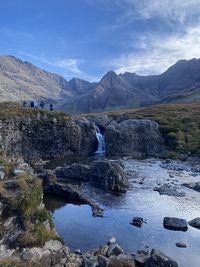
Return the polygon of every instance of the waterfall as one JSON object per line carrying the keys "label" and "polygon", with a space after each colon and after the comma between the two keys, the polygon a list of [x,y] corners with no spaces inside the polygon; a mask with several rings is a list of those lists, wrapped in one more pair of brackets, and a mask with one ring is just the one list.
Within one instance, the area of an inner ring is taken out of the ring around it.
{"label": "waterfall", "polygon": [[105,153],[105,140],[104,135],[102,135],[98,126],[96,126],[96,136],[98,143],[98,148],[96,152],[95,153],[95,154],[104,155]]}

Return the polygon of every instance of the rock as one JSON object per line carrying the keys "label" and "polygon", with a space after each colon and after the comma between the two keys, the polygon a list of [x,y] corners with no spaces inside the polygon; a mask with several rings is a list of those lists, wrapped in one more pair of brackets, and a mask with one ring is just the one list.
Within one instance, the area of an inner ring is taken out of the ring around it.
{"label": "rock", "polygon": [[80,249],[76,249],[75,251],[74,249],[74,253],[80,255],[82,254]]}
{"label": "rock", "polygon": [[108,248],[107,255],[108,257],[113,256],[118,256],[119,254],[123,254],[124,252],[122,248],[117,244],[111,244],[111,246],[110,244]]}
{"label": "rock", "polygon": [[189,225],[195,228],[200,229],[200,217],[198,217],[188,222]]}
{"label": "rock", "polygon": [[185,183],[182,185],[188,188],[192,189],[198,192],[200,192],[200,182],[196,182],[198,183]]}
{"label": "rock", "polygon": [[160,251],[158,250],[152,250],[151,255],[146,261],[144,265],[144,267],[178,267],[178,264],[172,259]]}
{"label": "rock", "polygon": [[99,263],[98,262],[98,258],[95,256],[88,259],[84,259],[83,261],[83,263],[82,267],[98,267]]}
{"label": "rock", "polygon": [[1,126],[0,130],[1,144],[5,152],[17,158],[23,158],[25,162],[32,163],[36,162],[40,159],[53,158],[58,158],[70,155],[81,156],[89,156],[96,151],[97,145],[96,133],[95,128],[95,124],[83,118],[74,117],[69,115],[62,115],[57,118],[45,113],[40,113],[39,119],[34,113],[27,116],[10,119],[0,120]]}
{"label": "rock", "polygon": [[141,255],[136,255],[134,259],[135,259],[136,266],[140,266],[138,267],[143,266],[144,266],[145,263],[149,257],[149,255],[139,254]]}
{"label": "rock", "polygon": [[180,231],[187,231],[188,227],[187,225],[187,221],[186,220],[172,217],[165,217],[163,221],[164,228],[171,230]]}
{"label": "rock", "polygon": [[3,180],[5,177],[5,173],[2,171],[0,171],[0,180]]}
{"label": "rock", "polygon": [[177,188],[177,187],[166,184],[165,184],[160,187],[158,187],[154,188],[154,191],[158,191],[160,194],[161,195],[165,195],[179,197],[183,197],[187,194],[185,192],[181,191],[179,192]]}
{"label": "rock", "polygon": [[106,149],[107,155],[112,156],[130,156],[139,158],[148,156],[152,156],[156,154],[160,151],[162,142],[160,134],[158,125],[156,122],[149,120],[139,120],[129,119],[119,122],[114,122],[105,128],[105,135]]}
{"label": "rock", "polygon": [[108,241],[108,245],[115,244],[116,243],[116,239],[117,238],[113,237]]}
{"label": "rock", "polygon": [[143,218],[141,217],[133,217],[131,224],[137,227],[141,228],[144,222],[145,222]]}
{"label": "rock", "polygon": [[91,183],[99,187],[101,187],[107,190],[109,190],[115,193],[124,193],[127,191],[128,183],[127,179],[122,162],[118,160],[96,160],[91,166]]}
{"label": "rock", "polygon": [[102,246],[99,250],[100,254],[104,256],[106,256],[108,251],[108,245],[106,245]]}
{"label": "rock", "polygon": [[13,173],[14,173],[15,176],[19,176],[26,173],[26,171],[25,170],[15,169]]}
{"label": "rock", "polygon": [[98,263],[98,267],[107,267],[108,265],[108,258],[105,257],[100,255],[100,257],[99,255],[97,259]]}
{"label": "rock", "polygon": [[122,254],[120,254],[120,255],[114,258],[111,258],[109,263],[108,266],[109,267],[135,267],[136,265],[135,266],[135,261],[132,257]]}
{"label": "rock", "polygon": [[90,177],[90,170],[89,166],[85,165],[86,164],[73,163],[71,166],[57,167],[55,171],[56,176],[59,178],[64,178],[68,180],[74,180],[89,181]]}
{"label": "rock", "polygon": [[56,240],[50,240],[46,242],[43,248],[51,251],[52,252],[58,251],[62,249],[63,247],[62,243]]}
{"label": "rock", "polygon": [[180,242],[176,242],[176,246],[180,248],[186,248],[188,246],[182,241],[178,241]]}

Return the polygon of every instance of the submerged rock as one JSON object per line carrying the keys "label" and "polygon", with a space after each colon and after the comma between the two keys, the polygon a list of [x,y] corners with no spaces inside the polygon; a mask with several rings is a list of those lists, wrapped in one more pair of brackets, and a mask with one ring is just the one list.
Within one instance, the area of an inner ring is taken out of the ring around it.
{"label": "submerged rock", "polygon": [[183,197],[187,194],[183,191],[178,191],[177,187],[166,184],[165,184],[160,187],[158,187],[154,188],[154,191],[158,191],[160,195],[165,195],[177,197]]}
{"label": "submerged rock", "polygon": [[188,227],[187,225],[187,221],[186,220],[172,217],[165,217],[163,221],[164,228],[171,230],[180,231],[187,231]]}
{"label": "submerged rock", "polygon": [[198,217],[188,222],[189,225],[195,228],[200,229],[200,217]]}

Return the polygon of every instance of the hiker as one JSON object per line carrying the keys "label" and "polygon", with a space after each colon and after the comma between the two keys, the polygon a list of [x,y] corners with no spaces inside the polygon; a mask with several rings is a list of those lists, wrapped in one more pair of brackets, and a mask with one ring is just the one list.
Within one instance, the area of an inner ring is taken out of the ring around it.
{"label": "hiker", "polygon": [[30,107],[33,108],[34,108],[35,105],[33,99],[30,104]]}
{"label": "hiker", "polygon": [[53,104],[50,104],[50,111],[53,111]]}
{"label": "hiker", "polygon": [[34,101],[34,108],[37,109],[38,109],[39,106],[37,101]]}
{"label": "hiker", "polygon": [[24,99],[23,104],[24,109],[27,105],[27,103]]}
{"label": "hiker", "polygon": [[42,101],[40,102],[40,106],[43,110],[45,105],[44,101]]}

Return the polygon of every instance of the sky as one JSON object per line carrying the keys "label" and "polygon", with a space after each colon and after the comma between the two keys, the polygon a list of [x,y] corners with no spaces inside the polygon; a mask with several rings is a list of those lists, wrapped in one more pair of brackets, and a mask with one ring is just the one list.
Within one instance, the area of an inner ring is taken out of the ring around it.
{"label": "sky", "polygon": [[60,74],[68,80],[75,77],[91,81],[97,81],[108,71],[113,70],[117,73],[132,72],[142,75],[160,74],[177,61],[183,59],[200,58],[200,4],[198,0],[86,0],[0,0],[0,55],[13,55],[19,58],[30,62],[48,71]]}

